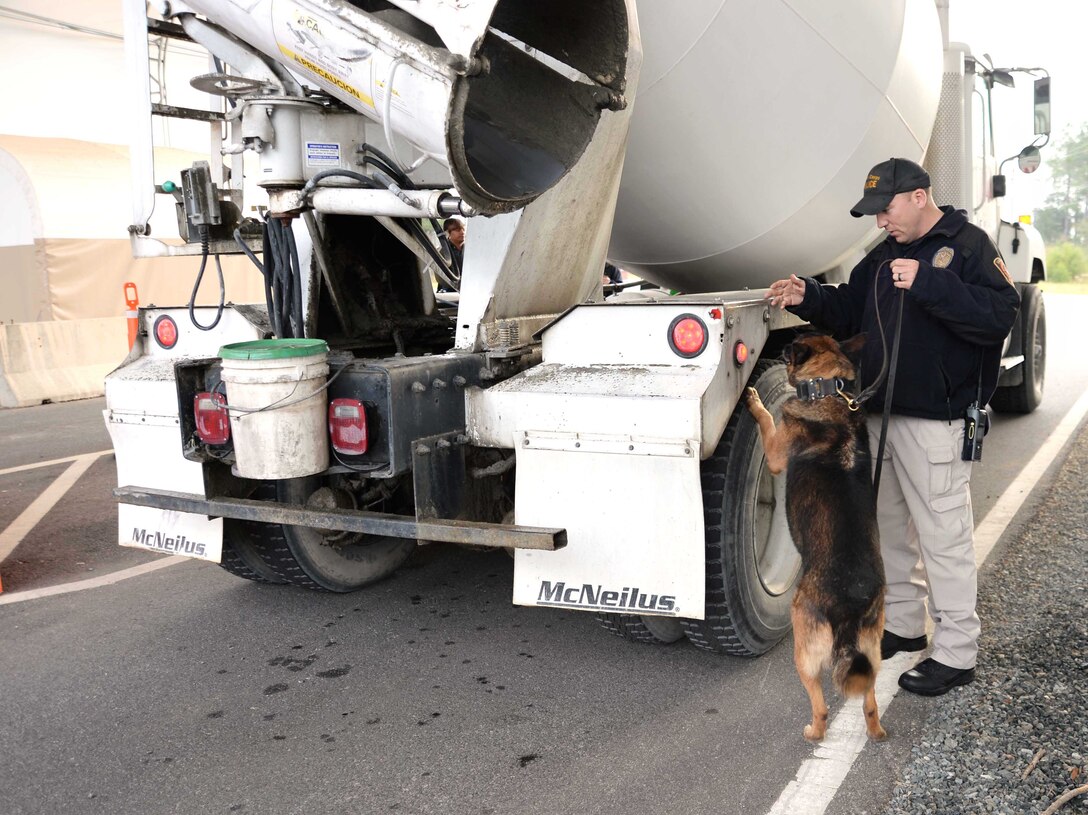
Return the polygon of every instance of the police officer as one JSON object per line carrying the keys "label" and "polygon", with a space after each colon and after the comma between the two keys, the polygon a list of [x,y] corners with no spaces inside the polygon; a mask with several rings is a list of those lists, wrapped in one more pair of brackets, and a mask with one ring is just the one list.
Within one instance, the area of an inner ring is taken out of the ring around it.
{"label": "police officer", "polygon": [[[935,205],[927,171],[908,159],[892,158],[873,167],[865,181],[863,195],[850,213],[855,217],[874,216],[887,237],[852,270],[848,283],[833,287],[794,275],[772,284],[766,297],[840,339],[867,332],[859,384],[865,388],[877,378],[883,363],[881,324],[890,354],[902,297],[901,339],[878,497],[878,523],[887,583],[882,657],[926,648],[926,604],[935,626],[932,655],[899,677],[900,687],[922,695],[939,695],[974,680],[980,624],[976,611],[977,579],[973,545],[973,518],[969,487],[971,462],[962,460],[965,409],[976,399],[981,377],[982,407],[996,388],[1003,342],[1015,322],[1020,299],[998,251],[986,233],[968,222],[966,211]],[[869,430],[875,458],[886,394],[882,385],[870,400]]]}

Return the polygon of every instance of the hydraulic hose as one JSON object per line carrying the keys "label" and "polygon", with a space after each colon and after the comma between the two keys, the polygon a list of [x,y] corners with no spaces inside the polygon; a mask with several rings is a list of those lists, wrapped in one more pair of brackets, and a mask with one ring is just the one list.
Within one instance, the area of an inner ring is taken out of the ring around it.
{"label": "hydraulic hose", "polygon": [[215,328],[220,321],[224,310],[225,300],[225,286],[223,273],[218,252],[214,257],[218,275],[219,293],[219,302],[215,318],[209,325],[203,325],[197,320],[195,312],[195,302],[200,284],[205,271],[209,255],[209,246],[210,240],[208,227],[204,224],[198,227],[202,250],[200,266],[188,304],[188,311],[191,322],[198,330],[209,331]]}

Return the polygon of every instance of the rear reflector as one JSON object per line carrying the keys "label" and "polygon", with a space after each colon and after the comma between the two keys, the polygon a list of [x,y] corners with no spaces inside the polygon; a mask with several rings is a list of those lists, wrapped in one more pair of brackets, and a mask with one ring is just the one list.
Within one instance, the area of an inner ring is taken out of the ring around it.
{"label": "rear reflector", "polygon": [[682,314],[675,318],[670,325],[668,336],[670,346],[675,353],[684,358],[691,358],[700,354],[706,347],[708,340],[708,334],[706,326],[700,318],[692,314]]}
{"label": "rear reflector", "polygon": [[199,437],[205,444],[214,445],[221,445],[226,443],[230,437],[229,417],[225,398],[222,394],[214,392],[199,392],[194,399],[194,411],[197,433]]}
{"label": "rear reflector", "polygon": [[163,349],[171,349],[176,345],[178,338],[178,328],[173,318],[168,315],[161,315],[156,320],[153,327],[153,334],[156,341]]}
{"label": "rear reflector", "polygon": [[361,401],[348,398],[338,398],[332,400],[329,407],[329,430],[333,449],[338,453],[349,455],[361,455],[366,453],[368,444],[366,413]]}

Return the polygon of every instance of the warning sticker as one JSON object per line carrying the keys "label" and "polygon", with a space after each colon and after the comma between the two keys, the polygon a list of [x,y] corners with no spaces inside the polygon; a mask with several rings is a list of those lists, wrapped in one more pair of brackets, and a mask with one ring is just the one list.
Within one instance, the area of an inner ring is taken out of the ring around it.
{"label": "warning sticker", "polygon": [[339,143],[314,142],[305,142],[305,148],[306,162],[307,166],[336,167],[341,166],[341,147]]}

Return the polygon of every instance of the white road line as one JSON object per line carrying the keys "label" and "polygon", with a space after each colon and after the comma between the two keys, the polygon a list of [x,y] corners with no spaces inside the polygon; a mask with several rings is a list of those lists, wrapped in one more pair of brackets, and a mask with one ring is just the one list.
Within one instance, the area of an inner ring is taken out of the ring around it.
{"label": "white road line", "polygon": [[0,476],[6,475],[18,472],[30,470],[78,460],[87,456],[99,457],[113,452],[113,449],[100,451],[93,453],[72,456],[46,461],[33,463],[0,470]]}
{"label": "white road line", "polygon": [[[823,815],[867,741],[860,700],[849,700],[829,723],[825,740],[816,747],[812,757],[803,762],[794,780],[785,789],[767,815]],[[1009,523],[1046,470],[1051,465],[1088,411],[1088,392],[1084,393],[1067,413],[975,529],[976,562],[980,565],[986,560]],[[885,662],[877,680],[878,707],[883,716],[898,691],[898,675],[916,663],[921,655],[902,653]]]}
{"label": "white road line", "polygon": [[[815,747],[813,757],[803,763],[794,781],[789,782],[768,815],[814,815],[825,811],[868,740],[860,698],[846,701],[829,724],[824,740]],[[876,693],[878,709],[883,718],[898,689],[898,676],[918,662],[921,655],[916,653],[901,653],[884,662],[877,678]],[[808,719],[807,715],[797,723],[798,736]]]}
{"label": "white road line", "polygon": [[9,595],[0,593],[0,605],[5,605],[105,586],[144,574],[181,563],[188,562],[189,558],[177,556],[167,556],[141,565],[121,570],[97,577],[38,589],[24,591]]}
{"label": "white road line", "polygon": [[34,527],[61,499],[76,482],[95,462],[103,454],[99,452],[73,457],[71,465],[47,487],[0,535],[0,564],[4,561]]}

